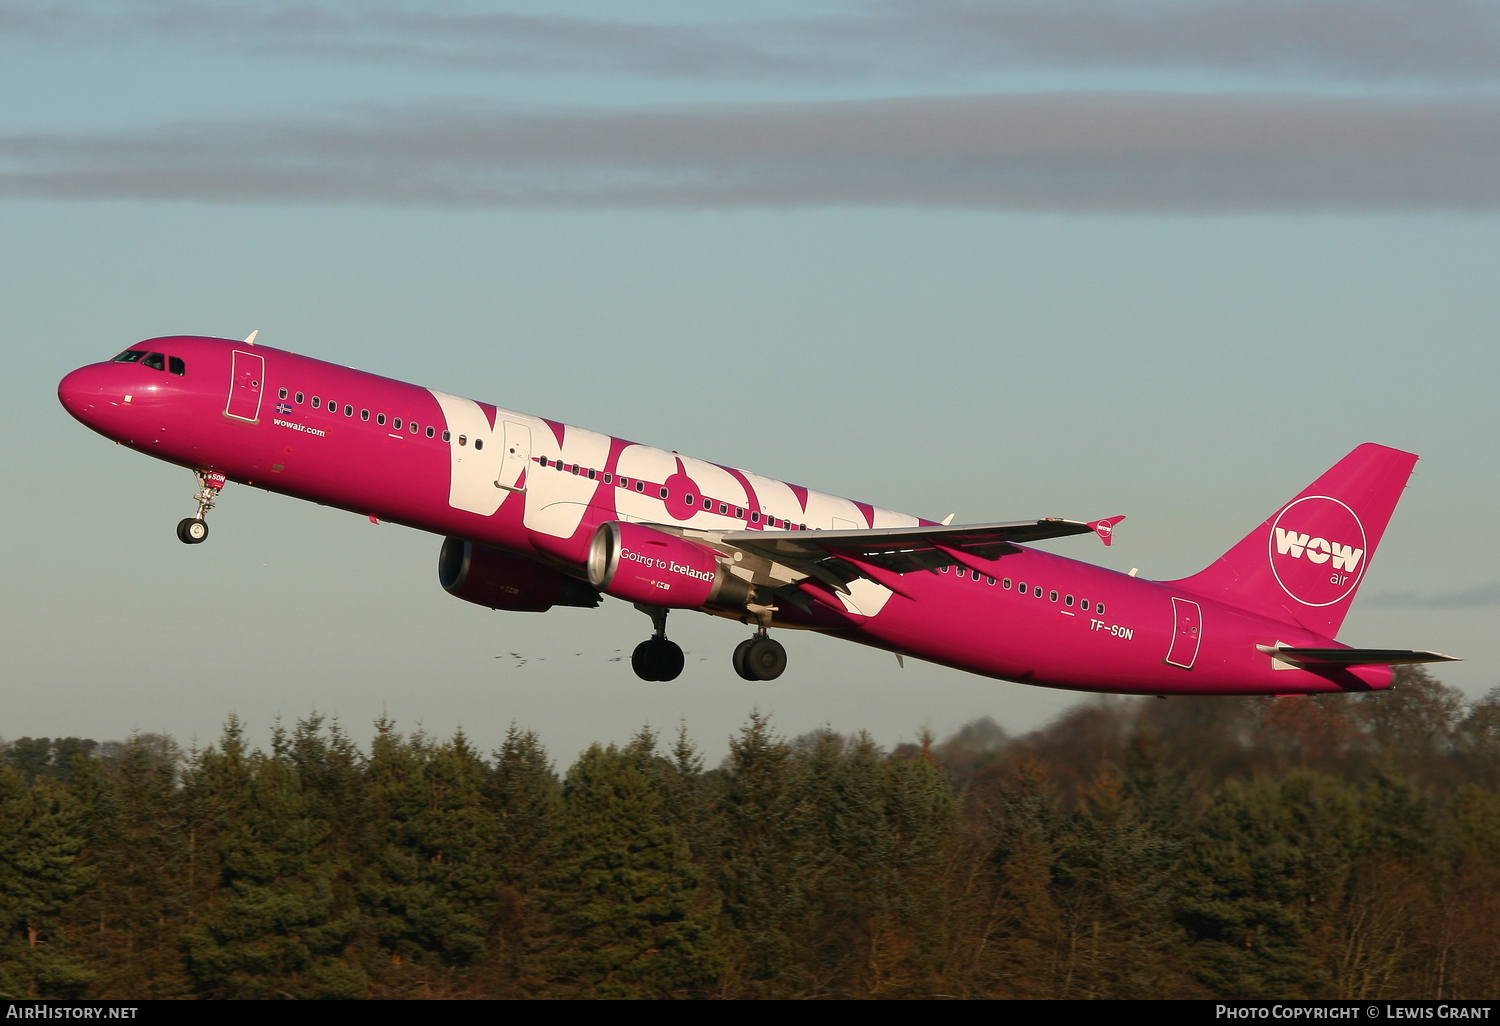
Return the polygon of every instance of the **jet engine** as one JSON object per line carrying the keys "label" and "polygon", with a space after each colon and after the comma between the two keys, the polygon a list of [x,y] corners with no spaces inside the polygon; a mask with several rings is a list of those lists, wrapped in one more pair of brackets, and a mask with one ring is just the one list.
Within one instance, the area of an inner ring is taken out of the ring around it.
{"label": "jet engine", "polygon": [[494,609],[543,612],[555,605],[594,607],[602,602],[599,593],[585,583],[523,557],[490,547],[450,537],[445,540],[439,558],[439,580],[444,589],[458,598]]}
{"label": "jet engine", "polygon": [[681,537],[638,524],[611,521],[599,526],[592,540],[588,560],[589,582],[605,593],[632,602],[667,608],[695,608],[705,605],[742,606],[750,597],[750,583],[724,570],[714,550]]}

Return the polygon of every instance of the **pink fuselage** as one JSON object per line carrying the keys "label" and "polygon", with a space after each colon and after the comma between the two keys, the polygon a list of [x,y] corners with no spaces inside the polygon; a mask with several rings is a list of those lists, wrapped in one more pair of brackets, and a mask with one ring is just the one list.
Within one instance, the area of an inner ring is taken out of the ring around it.
{"label": "pink fuselage", "polygon": [[[619,520],[710,530],[826,530],[917,526],[928,521],[570,426],[263,346],[199,337],[168,337],[137,345],[181,360],[181,375],[136,364],[99,363],[76,370],[58,388],[70,414],[106,437],[165,461],[287,495],[510,551],[583,579],[589,543],[600,523]],[[814,630],[994,678],[1059,688],[1131,694],[1291,694],[1380,689],[1391,680],[1387,666],[1321,671],[1277,668],[1255,645],[1330,646],[1330,638],[1213,599],[1030,548],[1019,547],[979,571],[964,567],[904,574],[899,594],[860,580],[850,596],[813,591],[816,601],[780,605],[773,626]]]}

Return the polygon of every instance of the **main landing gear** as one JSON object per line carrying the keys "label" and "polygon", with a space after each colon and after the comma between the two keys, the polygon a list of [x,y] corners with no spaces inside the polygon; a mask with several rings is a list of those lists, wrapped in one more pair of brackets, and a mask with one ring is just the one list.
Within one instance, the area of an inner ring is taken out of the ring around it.
{"label": "main landing gear", "polygon": [[195,516],[180,521],[176,529],[179,540],[186,544],[197,544],[203,542],[208,535],[208,526],[205,518],[208,511],[214,507],[216,499],[226,480],[223,474],[199,472],[195,474],[199,483],[199,492],[193,496],[198,505],[198,510]]}
{"label": "main landing gear", "polygon": [[649,681],[672,681],[682,673],[685,661],[682,649],[675,643],[668,640],[665,635],[667,608],[637,604],[637,608],[651,616],[654,629],[652,637],[638,645],[632,655],[632,668],[639,678]]}
{"label": "main landing gear", "polygon": [[777,679],[787,667],[787,657],[784,647],[778,642],[768,636],[763,626],[754,637],[741,641],[732,654],[732,666],[741,679],[767,681]]}
{"label": "main landing gear", "polygon": [[[632,655],[632,666],[639,679],[650,681],[668,681],[676,679],[684,669],[684,655],[681,648],[665,636],[667,609],[637,603],[635,607],[652,618],[654,629],[652,637],[638,645]],[[768,681],[778,678],[786,669],[787,657],[784,647],[768,635],[766,627],[762,625],[754,636],[740,643],[733,652],[732,661],[735,671],[743,680]]]}

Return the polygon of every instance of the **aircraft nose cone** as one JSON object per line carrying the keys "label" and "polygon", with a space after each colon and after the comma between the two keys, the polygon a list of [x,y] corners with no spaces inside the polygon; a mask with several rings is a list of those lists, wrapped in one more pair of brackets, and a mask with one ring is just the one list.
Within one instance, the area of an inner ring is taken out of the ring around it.
{"label": "aircraft nose cone", "polygon": [[96,409],[101,399],[103,381],[100,367],[89,366],[75,370],[64,377],[60,382],[58,388],[59,400],[68,412],[77,419],[85,423],[90,421],[90,412]]}

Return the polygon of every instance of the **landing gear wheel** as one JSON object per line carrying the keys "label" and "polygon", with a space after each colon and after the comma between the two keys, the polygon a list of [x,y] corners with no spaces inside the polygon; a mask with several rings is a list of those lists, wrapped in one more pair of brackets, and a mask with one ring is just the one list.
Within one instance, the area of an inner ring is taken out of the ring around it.
{"label": "landing gear wheel", "polygon": [[205,520],[194,518],[188,518],[181,521],[177,526],[177,536],[184,544],[197,544],[203,542],[208,535],[208,526]]}
{"label": "landing gear wheel", "polygon": [[759,679],[748,668],[746,662],[746,655],[757,639],[752,637],[744,640],[736,647],[732,655],[732,666],[739,677],[746,680],[754,680]]}
{"label": "landing gear wheel", "polygon": [[685,664],[684,654],[679,645],[664,638],[653,637],[638,645],[632,655],[632,667],[639,678],[650,681],[672,681],[681,674]]}
{"label": "landing gear wheel", "polygon": [[[736,670],[742,665],[745,671],[740,674],[748,679],[767,681],[776,679],[783,673],[787,665],[787,657],[782,644],[767,636],[759,636],[751,639],[742,656],[737,661]],[[738,648],[735,655],[739,655]]]}

